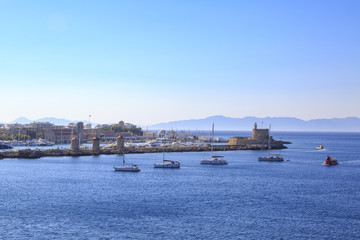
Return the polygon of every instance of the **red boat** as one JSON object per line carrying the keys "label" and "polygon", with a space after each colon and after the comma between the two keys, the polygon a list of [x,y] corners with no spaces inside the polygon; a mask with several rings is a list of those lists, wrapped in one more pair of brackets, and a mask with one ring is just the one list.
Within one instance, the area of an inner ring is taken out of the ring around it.
{"label": "red boat", "polygon": [[327,157],[325,161],[324,160],[323,165],[329,166],[332,165],[337,165],[338,163],[338,162],[335,158],[331,158],[330,155],[327,155]]}

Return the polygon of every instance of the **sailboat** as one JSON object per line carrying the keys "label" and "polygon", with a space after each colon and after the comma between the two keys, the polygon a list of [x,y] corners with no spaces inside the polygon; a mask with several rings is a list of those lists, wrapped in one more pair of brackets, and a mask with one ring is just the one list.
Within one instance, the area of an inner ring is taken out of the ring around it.
{"label": "sailboat", "polygon": [[216,155],[213,155],[213,148],[214,130],[214,123],[212,126],[211,149],[211,158],[209,159],[203,159],[199,162],[202,164],[215,165],[224,165],[228,164],[226,160],[223,156]]}
{"label": "sailboat", "polygon": [[271,149],[270,141],[270,137],[271,139],[270,134],[271,126],[270,124],[269,128],[268,145],[267,143],[268,147],[268,156],[258,157],[258,160],[261,161],[262,161],[279,162],[284,161],[284,157],[279,154],[270,154],[270,147]]}
{"label": "sailboat", "polygon": [[154,168],[180,168],[180,162],[178,161],[170,160],[166,160],[165,157],[165,149],[164,147],[163,156],[163,162],[161,163],[156,163],[154,164]]}
{"label": "sailboat", "polygon": [[125,164],[125,156],[124,151],[122,155],[123,157],[123,164],[122,166],[118,166],[114,165],[113,167],[115,171],[132,172],[138,172],[140,171],[140,167],[139,169],[138,165],[134,165],[134,164],[127,166]]}

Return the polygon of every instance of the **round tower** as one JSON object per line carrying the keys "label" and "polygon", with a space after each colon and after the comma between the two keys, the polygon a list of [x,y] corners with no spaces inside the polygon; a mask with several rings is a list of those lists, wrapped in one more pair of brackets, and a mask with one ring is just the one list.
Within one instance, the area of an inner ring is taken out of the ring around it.
{"label": "round tower", "polygon": [[93,151],[98,152],[100,151],[100,139],[98,137],[94,137],[93,139],[92,137],[92,145],[93,143],[92,149]]}
{"label": "round tower", "polygon": [[71,150],[74,151],[79,151],[80,149],[79,145],[79,141],[78,138],[74,137],[71,139]]}

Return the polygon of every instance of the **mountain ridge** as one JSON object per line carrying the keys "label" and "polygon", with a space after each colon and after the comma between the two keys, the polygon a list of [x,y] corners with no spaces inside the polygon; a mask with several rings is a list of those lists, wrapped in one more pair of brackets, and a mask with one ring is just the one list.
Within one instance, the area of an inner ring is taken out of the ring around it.
{"label": "mountain ridge", "polygon": [[154,130],[163,129],[173,129],[182,130],[197,129],[202,130],[210,129],[213,122],[217,130],[251,130],[255,122],[257,123],[259,128],[268,128],[271,123],[272,130],[277,131],[337,131],[356,132],[360,131],[360,118],[356,117],[335,118],[327,119],[318,119],[304,120],[293,117],[267,117],[261,118],[249,116],[251,117],[235,118],[227,117],[220,115],[212,116],[206,118],[174,121],[150,125],[149,128]]}

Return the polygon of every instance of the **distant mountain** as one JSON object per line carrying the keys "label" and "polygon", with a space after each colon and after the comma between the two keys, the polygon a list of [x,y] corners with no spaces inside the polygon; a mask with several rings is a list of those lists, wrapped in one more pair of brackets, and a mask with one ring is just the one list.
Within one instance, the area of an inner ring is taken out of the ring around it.
{"label": "distant mountain", "polygon": [[[70,123],[79,122],[78,120],[74,120],[74,121],[66,119],[60,118],[47,117],[34,120],[31,120],[27,118],[23,117],[19,117],[11,122],[13,125],[13,123],[28,124],[34,122],[48,122],[52,123],[56,125],[67,125]],[[97,125],[97,123],[93,123],[85,120],[86,121],[81,121],[85,124],[92,123],[90,124]]]}
{"label": "distant mountain", "polygon": [[11,122],[12,123],[27,124],[32,122],[32,120],[30,120],[27,118],[24,117],[20,117],[16,119]]}
{"label": "distant mountain", "polygon": [[268,128],[271,123],[271,129],[275,131],[335,131],[358,132],[360,131],[360,118],[355,117],[324,119],[316,119],[307,121],[296,118],[286,117],[272,117],[260,118],[254,117],[234,118],[222,116],[213,116],[208,118],[200,119],[185,120],[179,121],[174,121],[166,123],[162,123],[149,126],[150,129],[158,130],[159,129],[190,130],[210,130],[212,124],[214,122],[216,130],[251,130],[255,122],[257,123],[259,128]]}
{"label": "distant mountain", "polygon": [[75,122],[77,121],[73,121],[66,119],[61,118],[45,117],[47,118],[43,118],[35,120],[37,122],[48,122],[52,123],[56,125],[68,125],[70,123]]}

